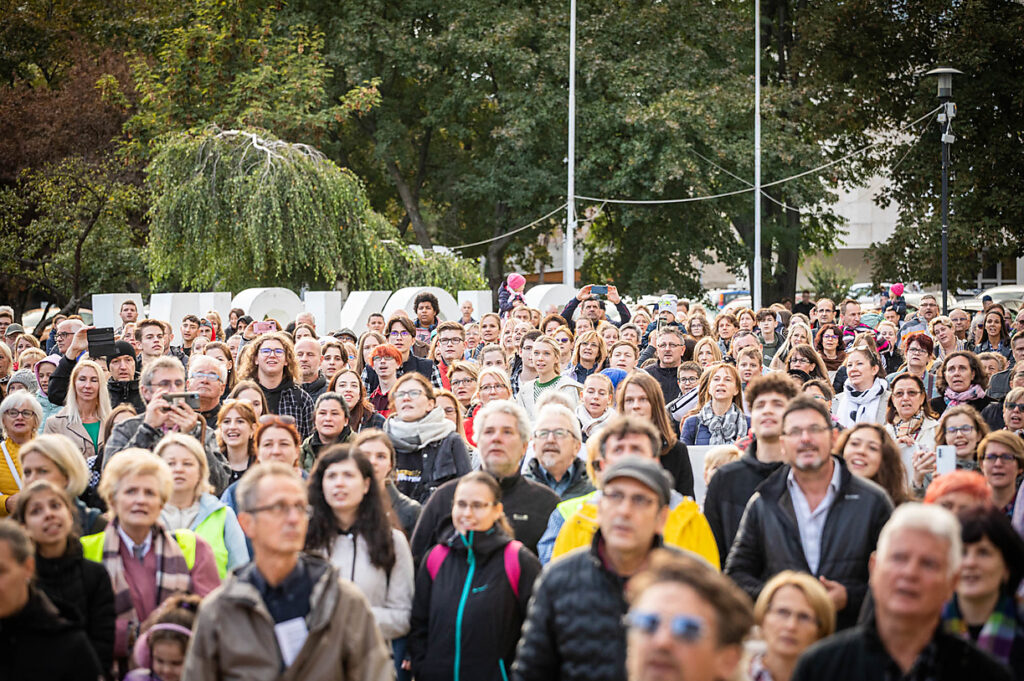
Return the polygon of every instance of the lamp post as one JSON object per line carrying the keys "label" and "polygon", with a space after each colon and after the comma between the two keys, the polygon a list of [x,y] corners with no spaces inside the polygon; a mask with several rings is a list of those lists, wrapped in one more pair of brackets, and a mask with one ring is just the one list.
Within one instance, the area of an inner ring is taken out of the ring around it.
{"label": "lamp post", "polygon": [[576,223],[574,200],[575,144],[575,64],[576,28],[576,0],[570,0],[570,36],[569,59],[568,142],[567,212],[563,259],[563,284],[575,288],[574,242]]}
{"label": "lamp post", "polygon": [[941,237],[942,252],[941,256],[942,300],[943,314],[948,316],[948,186],[949,146],[956,140],[951,130],[951,122],[957,113],[955,103],[951,102],[952,92],[952,75],[963,75],[961,71],[948,67],[940,67],[929,71],[924,75],[937,77],[938,83],[938,97],[944,108],[937,117],[941,127],[942,163],[941,205],[942,220]]}

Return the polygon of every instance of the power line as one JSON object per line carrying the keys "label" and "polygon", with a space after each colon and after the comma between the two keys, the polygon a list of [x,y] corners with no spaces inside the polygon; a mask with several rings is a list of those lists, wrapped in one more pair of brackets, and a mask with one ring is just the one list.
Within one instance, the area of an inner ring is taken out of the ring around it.
{"label": "power line", "polygon": [[454,246],[446,247],[452,250],[457,250],[485,244],[502,239],[530,228],[547,219],[567,207],[567,203],[563,203],[558,207],[541,217],[526,225],[514,229],[496,237],[475,242]]}
{"label": "power line", "polygon": [[[643,205],[654,205],[673,204],[709,200],[742,194],[753,191],[753,185],[746,188],[718,194],[680,199],[646,200],[622,199],[576,195],[576,199],[620,204]],[[767,183],[762,183],[762,195],[764,188],[779,185],[820,171],[843,162],[879,145],[887,143],[886,138],[868,144],[863,147],[832,161],[811,169],[782,179]],[[912,127],[941,110],[940,106],[893,132],[897,133]],[[721,169],[731,175],[729,171]],[[742,178],[737,178],[745,182]]]}

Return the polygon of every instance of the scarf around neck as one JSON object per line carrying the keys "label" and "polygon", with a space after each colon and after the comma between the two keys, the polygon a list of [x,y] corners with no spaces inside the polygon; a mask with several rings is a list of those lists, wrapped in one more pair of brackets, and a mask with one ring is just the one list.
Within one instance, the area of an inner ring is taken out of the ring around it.
{"label": "scarf around neck", "polygon": [[848,428],[856,423],[865,422],[873,422],[882,394],[886,391],[888,384],[884,379],[876,377],[872,385],[864,391],[857,391],[848,378],[845,383],[840,406],[838,410],[838,419],[843,428]]}
{"label": "scarf around neck", "polygon": [[615,409],[610,407],[602,414],[596,418],[591,416],[583,404],[579,404],[576,408],[575,412],[577,417],[580,422],[583,433],[588,437],[592,436],[594,432],[604,426],[610,418],[616,414]]}
{"label": "scarf around neck", "polygon": [[417,451],[427,445],[445,438],[449,434],[455,431],[455,425],[445,418],[443,408],[436,407],[422,418],[412,422],[405,422],[392,415],[385,421],[384,430],[389,436],[397,451],[405,453]]}
{"label": "scarf around neck", "polygon": [[957,392],[948,387],[945,389],[944,396],[948,403],[949,407],[959,406],[959,405],[979,399],[985,396],[985,390],[978,385],[974,384],[967,391]]}
{"label": "scarf around neck", "polygon": [[745,430],[746,423],[742,411],[734,404],[730,404],[729,410],[724,414],[720,416],[714,413],[710,400],[700,411],[698,415],[698,421],[710,431],[709,445],[730,444],[735,442]]}
{"label": "scarf around neck", "polygon": [[[1021,631],[1014,599],[1011,595],[1004,593],[997,602],[996,607],[984,624],[975,644],[980,649],[990,654],[1004,664],[1009,664],[1014,640]],[[958,599],[955,595],[944,607],[942,617],[944,627],[947,632],[966,640],[970,639],[968,628],[959,609]]]}

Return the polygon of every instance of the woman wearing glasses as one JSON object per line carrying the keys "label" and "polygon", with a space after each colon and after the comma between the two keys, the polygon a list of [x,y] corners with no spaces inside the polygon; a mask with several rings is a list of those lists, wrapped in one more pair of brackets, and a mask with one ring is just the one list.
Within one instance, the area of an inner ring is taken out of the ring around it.
{"label": "woman wearing glasses", "polygon": [[785,361],[786,372],[800,372],[793,375],[807,374],[808,380],[826,380],[831,386],[832,382],[829,378],[829,373],[820,355],[809,344],[799,344],[792,347]]}
{"label": "woman wearing glasses", "polygon": [[935,374],[930,370],[933,361],[934,341],[925,332],[918,332],[907,335],[904,342],[906,361],[902,368],[887,377],[890,382],[898,375],[909,373],[921,379],[925,386],[927,395],[929,400],[940,394]]}
{"label": "woman wearing glasses", "polygon": [[507,373],[503,369],[496,367],[486,367],[480,371],[476,381],[477,388],[473,400],[472,406],[463,421],[463,431],[467,441],[471,447],[476,447],[474,428],[474,420],[476,415],[483,406],[495,400],[512,400],[512,389],[510,380]]}
{"label": "woman wearing glasses", "polygon": [[840,328],[834,324],[829,323],[821,326],[814,339],[814,346],[824,363],[828,372],[828,377],[830,381],[835,379],[835,375],[846,360],[846,353]]}
{"label": "woman wearing glasses", "polygon": [[23,470],[19,453],[20,447],[35,437],[42,418],[42,407],[28,391],[21,390],[11,394],[0,402],[0,421],[2,421],[3,431],[0,441],[0,517],[5,517],[14,511],[18,493],[24,486]]}
{"label": "woman wearing glasses", "polygon": [[216,561],[210,545],[192,531],[181,529],[171,532],[160,519],[161,512],[171,495],[174,483],[171,471],[164,461],[146,450],[130,448],[119,452],[108,461],[100,485],[100,492],[109,507],[113,519],[103,532],[82,537],[83,554],[86,559],[104,564],[113,585],[116,622],[113,655],[118,676],[123,676],[128,669],[129,656],[139,632],[140,625],[160,603],[176,593],[206,595],[220,584]]}
{"label": "woman wearing glasses", "polygon": [[[311,514],[306,540],[306,551],[325,558],[338,568],[341,576],[358,586],[369,602],[382,635],[389,646],[396,639],[402,639],[409,631],[413,595],[414,565],[408,542],[401,529],[394,526],[388,517],[382,488],[376,481],[373,467],[366,456],[347,444],[330,446],[318,461],[310,478],[309,495]],[[399,664],[404,656],[396,655]]]}
{"label": "woman wearing glasses", "polygon": [[818,580],[808,574],[785,570],[772,578],[763,588],[754,607],[754,617],[764,643],[764,651],[752,655],[747,666],[750,681],[789,681],[801,654],[814,643],[834,633],[836,624],[835,608],[825,589]]}
{"label": "woman wearing glasses", "polygon": [[980,471],[976,456],[978,444],[989,433],[989,429],[976,410],[966,405],[962,405],[948,409],[943,413],[939,421],[936,438],[936,445],[953,445],[956,449],[956,468],[974,471]]}
{"label": "woman wearing glasses", "polygon": [[436,403],[434,389],[430,381],[417,372],[402,375],[390,393],[392,414],[384,423],[384,430],[391,439],[397,452],[396,485],[402,493],[422,504],[444,481],[467,474],[471,468],[464,440]]}
{"label": "woman wearing glasses", "polygon": [[938,429],[937,415],[932,411],[927,398],[924,385],[920,378],[908,373],[904,373],[895,377],[890,383],[890,393],[886,413],[886,429],[900,447],[914,446],[920,452],[933,452]]}
{"label": "woman wearing glasses", "polygon": [[452,521],[456,532],[445,543],[434,546],[424,559],[417,573],[408,646],[411,670],[418,681],[449,681],[454,678],[498,681],[508,678],[534,582],[541,569],[539,560],[519,542],[512,539],[512,531],[504,515],[500,486],[492,476],[482,471],[463,476],[456,487],[452,511]]}
{"label": "woman wearing glasses", "polygon": [[1024,470],[1024,440],[1015,434],[1005,430],[1000,430],[988,434],[978,445],[977,457],[981,472],[984,476],[992,493],[994,506],[1005,513],[1008,518],[1012,518],[1017,491],[1017,479]]}

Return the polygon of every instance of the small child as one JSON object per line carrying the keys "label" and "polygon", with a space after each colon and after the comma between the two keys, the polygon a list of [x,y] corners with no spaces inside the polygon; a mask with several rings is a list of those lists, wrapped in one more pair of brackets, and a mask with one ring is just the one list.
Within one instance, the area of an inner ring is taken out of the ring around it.
{"label": "small child", "polygon": [[716,471],[721,467],[731,462],[739,460],[743,454],[740,449],[732,445],[718,445],[708,450],[704,459],[704,477],[705,485],[708,485]]}
{"label": "small child", "polygon": [[201,599],[196,595],[177,595],[168,598],[148,617],[141,627],[142,633],[134,647],[133,654],[137,667],[126,676],[126,681],[181,681],[186,652],[191,636]]}
{"label": "small child", "polygon": [[499,307],[499,314],[503,319],[508,315],[511,310],[518,305],[525,305],[524,291],[526,282],[525,277],[518,273],[510,273],[507,278],[499,287],[498,303]]}

